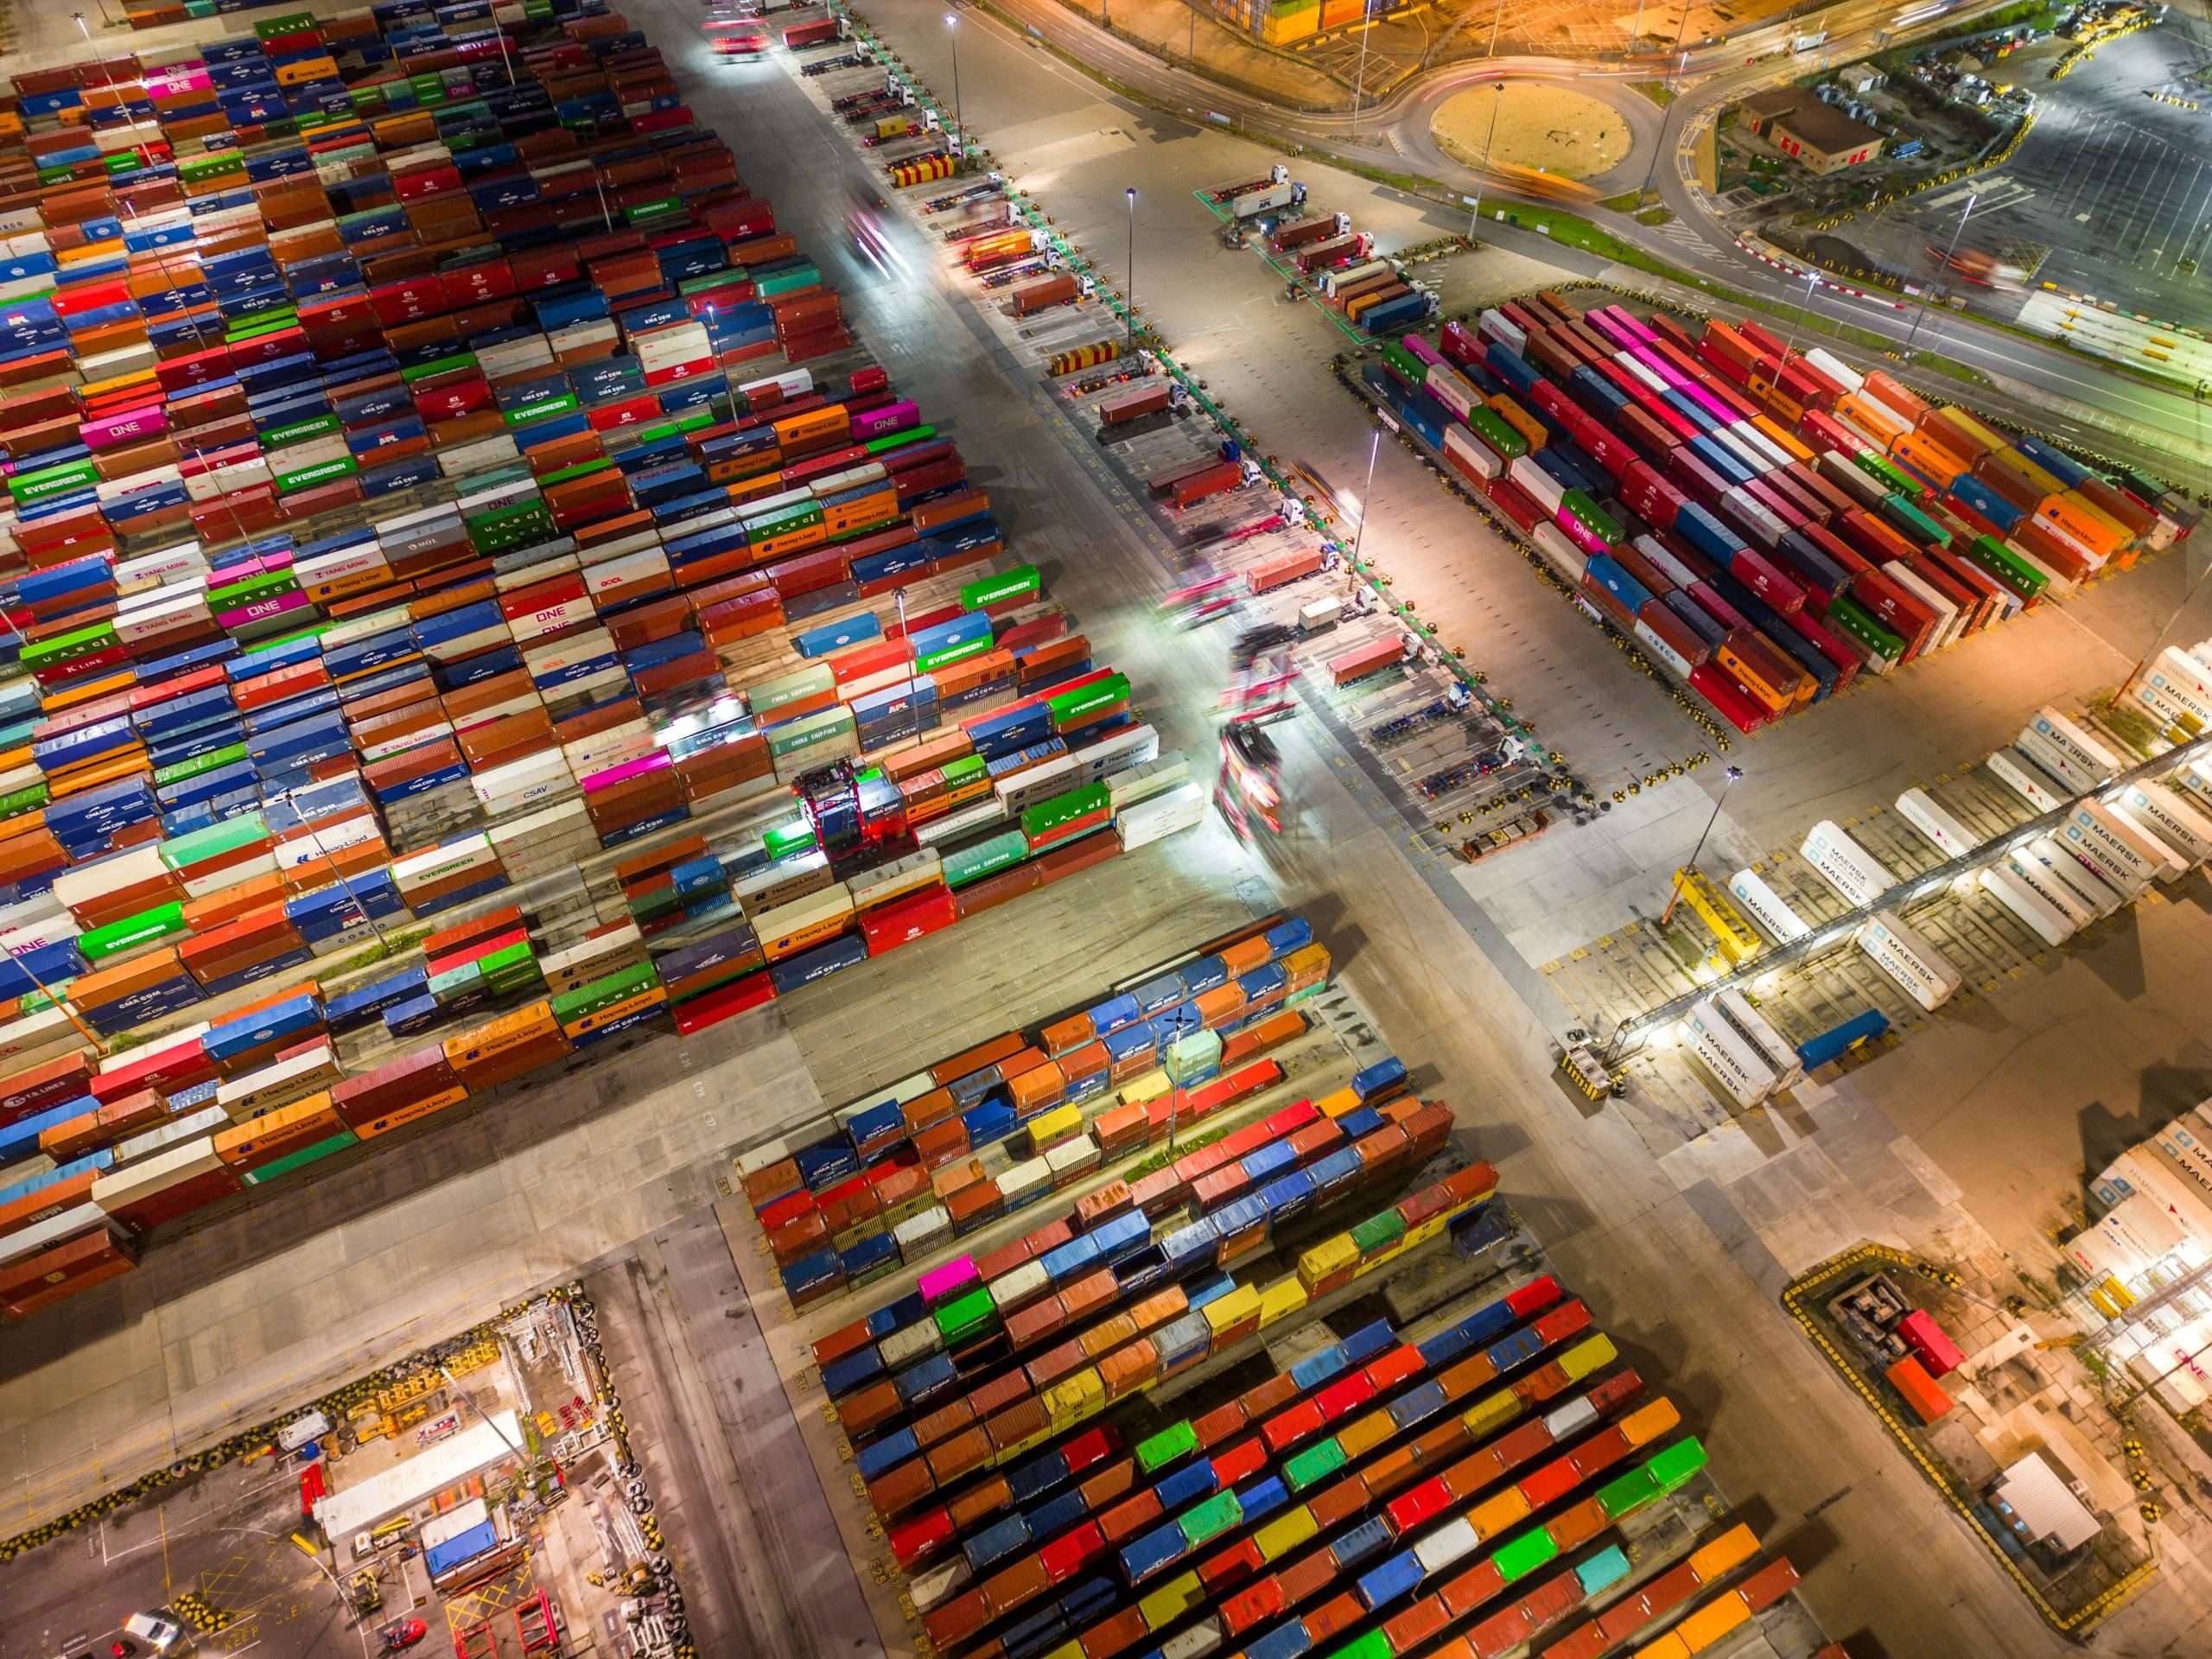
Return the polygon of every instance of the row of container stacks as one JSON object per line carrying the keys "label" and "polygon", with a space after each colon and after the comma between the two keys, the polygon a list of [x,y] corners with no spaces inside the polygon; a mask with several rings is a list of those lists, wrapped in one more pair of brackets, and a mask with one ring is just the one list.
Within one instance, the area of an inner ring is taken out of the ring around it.
{"label": "row of container stacks", "polygon": [[[1746,733],[1844,687],[1861,669],[1882,674],[2071,588],[2108,563],[2118,568],[2188,533],[2191,515],[2147,480],[2105,480],[2031,437],[2011,440],[1960,410],[1930,409],[1885,373],[1861,376],[1821,349],[1792,355],[1756,323],[1709,325],[1700,339],[1663,312],[1641,319],[1618,304],[1584,312],[1548,293],[1484,311],[1475,329],[1452,321],[1435,341],[1408,334],[1362,369],[1369,390],[1503,512],[1580,596]],[[1946,460],[1970,449],[1973,467]]]}
{"label": "row of container stacks", "polygon": [[[511,35],[519,84],[480,48],[394,11],[387,35],[328,41],[359,107],[248,118],[296,30],[112,69],[113,90],[18,84],[22,142],[67,175],[21,197],[0,414],[16,505],[4,519],[15,676],[0,687],[0,1307],[20,1316],[129,1268],[149,1230],[645,1024],[692,1032],[1196,822],[1204,799],[1027,567],[1000,567],[1001,532],[960,458],[869,364],[819,379],[790,357],[837,342],[780,327],[766,279],[836,302],[671,92],[610,103],[608,87],[658,60],[613,15],[564,6]],[[502,270],[515,283],[525,260],[566,262],[490,302],[410,274]],[[429,938],[373,971],[316,966],[431,917]],[[369,458],[334,483],[300,483],[286,456],[330,444]],[[238,140],[206,180],[172,158],[200,130]],[[138,1045],[103,1058],[77,1023]],[[278,518],[256,524],[255,490],[275,488]],[[384,466],[429,470],[385,490]]]}
{"label": "row of container stacks", "polygon": [[[1658,1572],[1635,1561],[1618,1529],[1698,1478],[1706,1452],[1555,1278],[1529,1279],[1415,1340],[1377,1319],[1205,1410],[1151,1414],[1141,1436],[1125,1431],[1129,1403],[1210,1360],[1255,1354],[1264,1333],[1386,1274],[1412,1251],[1501,1236],[1487,1211],[1496,1177],[1479,1163],[1436,1174],[1451,1114],[1408,1096],[1403,1066],[1386,1060],[1324,1097],[1274,1103],[1280,1071],[1253,1096],[1245,1126],[1136,1182],[1109,1181],[995,1249],[963,1255],[946,1224],[899,1268],[905,1288],[878,1312],[821,1335],[812,1354],[873,1508],[938,1652],[1019,1655],[1332,1651],[1503,1655],[1524,1649],[1592,1658],[1665,1631],[1682,1654],[1713,1649],[1790,1591],[1796,1574],[1782,1561],[1746,1575],[1759,1550],[1749,1528],[1716,1527]],[[1007,1089],[987,1061],[1013,1042],[1043,1052],[1121,1019],[1118,997],[1029,1035],[1013,1034],[918,1075],[910,1086],[958,1095],[965,1077]],[[1161,997],[1188,991],[1282,924],[1207,945]],[[1270,1246],[1296,1269],[1276,1279],[1239,1279],[1239,1264],[1267,1262]],[[748,1183],[756,1204],[797,1171]],[[1388,1181],[1407,1195],[1379,1207],[1373,1188]],[[849,1166],[855,1146],[816,1146]],[[847,1109],[865,1116],[896,1091]]]}
{"label": "row of container stacks", "polygon": [[968,1233],[1192,1122],[1219,1111],[1279,1080],[1281,1069],[1262,1057],[1306,1031],[1301,1005],[1326,986],[1330,959],[1301,918],[1239,931],[1191,963],[1025,1033],[1014,1032],[943,1060],[834,1113],[818,1136],[792,1135],[754,1150],[744,1160],[745,1188],[796,1306],[862,1286],[903,1264],[914,1265]]}

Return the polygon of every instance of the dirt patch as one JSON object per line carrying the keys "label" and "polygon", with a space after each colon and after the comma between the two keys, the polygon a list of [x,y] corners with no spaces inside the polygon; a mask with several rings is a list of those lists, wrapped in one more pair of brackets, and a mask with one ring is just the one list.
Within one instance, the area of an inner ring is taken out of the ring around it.
{"label": "dirt patch", "polygon": [[1494,164],[1537,169],[1577,181],[1606,172],[1627,156],[1631,140],[1626,119],[1601,100],[1561,87],[1509,81],[1460,92],[1439,106],[1431,124],[1440,147],[1465,165],[1481,167],[1486,158]]}

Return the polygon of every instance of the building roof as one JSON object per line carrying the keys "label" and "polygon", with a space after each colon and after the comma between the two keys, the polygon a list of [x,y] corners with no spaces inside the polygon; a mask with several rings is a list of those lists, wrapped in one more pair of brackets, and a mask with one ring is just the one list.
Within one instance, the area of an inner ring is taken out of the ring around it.
{"label": "building roof", "polygon": [[2102,1524],[2073,1492],[2069,1478],[2048,1452],[2035,1452],[2007,1467],[1992,1490],[2026,1525],[2031,1537],[2054,1539],[2062,1550],[2070,1550],[2096,1536]]}
{"label": "building roof", "polygon": [[1776,124],[1784,127],[1802,143],[1826,155],[1840,155],[1880,141],[1884,135],[1834,107],[1816,101],[1805,107],[1776,118]]}
{"label": "building roof", "polygon": [[1775,89],[1743,100],[1738,108],[1756,119],[1785,127],[1802,143],[1826,155],[1840,154],[1879,140],[1883,135],[1822,101],[1808,88],[1792,86]]}

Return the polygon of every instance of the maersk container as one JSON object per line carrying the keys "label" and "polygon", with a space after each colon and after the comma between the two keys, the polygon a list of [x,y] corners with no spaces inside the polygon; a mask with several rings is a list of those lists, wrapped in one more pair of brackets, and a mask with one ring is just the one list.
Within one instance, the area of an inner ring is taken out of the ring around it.
{"label": "maersk container", "polygon": [[1976,878],[1982,889],[2044,943],[2053,946],[2063,944],[2077,929],[2070,918],[2024,876],[2004,863],[1983,868]]}
{"label": "maersk container", "polygon": [[2056,777],[2078,792],[2087,792],[2111,780],[2121,770],[2119,760],[2086,730],[2047,704],[2038,710],[2020,734],[2024,744],[2032,738],[2061,759],[2063,766],[2046,767]]}
{"label": "maersk container", "polygon": [[2162,783],[2126,785],[2114,804],[2195,864],[2212,859],[2212,820],[2187,803],[2177,791]]}
{"label": "maersk container", "polygon": [[1441,449],[1447,461],[1469,479],[1484,484],[1501,476],[1504,462],[1488,446],[1472,435],[1467,429],[1454,423],[1445,429]]}
{"label": "maersk container", "polygon": [[1999,862],[2050,906],[2059,912],[2075,931],[2100,918],[2101,912],[2081,898],[2026,843],[2009,850]]}
{"label": "maersk container", "polygon": [[1789,1088],[1803,1079],[1803,1069],[1794,1047],[1741,991],[1731,987],[1718,991],[1712,999],[1713,1005],[1775,1072],[1777,1088]]}
{"label": "maersk container", "polygon": [[2152,683],[2206,726],[2212,726],[2212,668],[2180,647],[2166,647],[2147,671]]}
{"label": "maersk container", "polygon": [[1746,868],[1729,878],[1727,891],[1733,900],[1778,944],[1789,944],[1810,935],[1812,929],[1758,873]]}
{"label": "maersk container", "polygon": [[1853,908],[1870,906],[1897,884],[1897,876],[1834,821],[1821,820],[1812,828],[1799,849],[1800,856]]}
{"label": "maersk container", "polygon": [[2084,811],[2102,818],[2108,832],[2126,836],[2152,865],[2155,879],[2164,883],[2179,880],[2194,868],[2194,861],[2185,857],[2152,828],[2141,822],[2116,800],[2102,799],[2077,802],[2071,822],[2082,823]]}
{"label": "maersk container", "polygon": [[2063,891],[2077,906],[2088,910],[2094,918],[2101,918],[2120,909],[2126,897],[2094,866],[2057,837],[2047,835],[2034,837],[2014,853],[2022,862],[2048,877],[2050,884]]}
{"label": "maersk container", "polygon": [[1859,928],[1854,938],[1861,949],[1890,975],[1919,1006],[1931,1012],[1944,1005],[1962,982],[1962,975],[1931,942],[1891,911],[1878,911]]}
{"label": "maersk container", "polygon": [[2139,848],[2132,833],[2113,827],[2109,817],[2083,810],[2086,801],[2071,809],[2052,836],[2066,849],[2088,862],[2101,877],[2131,899],[2152,883],[2164,866]]}
{"label": "maersk container", "polygon": [[1725,1092],[1741,1107],[1756,1106],[1773,1091],[1777,1080],[1773,1071],[1745,1039],[1726,1022],[1709,999],[1694,1004],[1683,1022],[1690,1052],[1720,1084]]}
{"label": "maersk container", "polygon": [[1506,471],[1508,479],[1538,505],[1548,520],[1555,516],[1564,499],[1564,487],[1531,456],[1525,454],[1511,458]]}

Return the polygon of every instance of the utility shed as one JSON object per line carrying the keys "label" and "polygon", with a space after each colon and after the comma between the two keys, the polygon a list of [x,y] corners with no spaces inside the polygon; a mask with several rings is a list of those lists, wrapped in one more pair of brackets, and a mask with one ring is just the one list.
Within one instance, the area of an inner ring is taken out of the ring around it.
{"label": "utility shed", "polygon": [[2074,1492],[2070,1478],[2044,1452],[2034,1452],[2007,1467],[1989,1491],[1992,1501],[2000,1515],[2015,1522],[2031,1539],[2049,1541],[2062,1551],[2070,1551],[2097,1535],[2101,1523]]}

